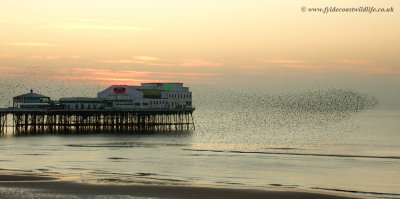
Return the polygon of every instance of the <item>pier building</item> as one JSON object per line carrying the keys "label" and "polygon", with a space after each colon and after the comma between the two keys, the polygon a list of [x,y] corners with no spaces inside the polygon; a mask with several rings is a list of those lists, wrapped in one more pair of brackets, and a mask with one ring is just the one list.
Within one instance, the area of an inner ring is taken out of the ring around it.
{"label": "pier building", "polygon": [[28,108],[33,108],[46,109],[50,107],[51,103],[50,97],[45,96],[40,94],[34,93],[32,89],[29,93],[28,93],[13,97],[13,108],[21,109]]}

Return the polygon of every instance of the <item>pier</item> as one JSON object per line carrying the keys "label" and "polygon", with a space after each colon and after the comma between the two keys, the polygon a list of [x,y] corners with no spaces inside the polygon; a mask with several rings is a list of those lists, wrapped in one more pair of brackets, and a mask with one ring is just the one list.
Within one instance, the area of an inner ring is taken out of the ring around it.
{"label": "pier", "polygon": [[98,132],[113,133],[153,132],[162,131],[187,131],[195,128],[193,117],[193,113],[195,109],[192,105],[192,94],[188,87],[184,87],[182,83],[143,83],[139,86],[117,85],[111,86],[102,91],[97,93],[97,97],[75,97],[61,98],[57,100],[51,100],[51,98],[42,94],[34,93],[32,89],[27,93],[13,97],[13,102],[12,107],[6,108],[0,108],[0,134],[7,134],[11,125],[13,134],[21,135],[55,133],[94,133]]}
{"label": "pier", "polygon": [[192,113],[195,109],[194,108],[176,109],[158,109],[122,110],[56,110],[50,109],[46,110],[38,109],[24,109],[6,108],[0,110],[0,134],[5,134],[11,131],[8,127],[13,127],[12,133],[18,135],[62,133],[93,133],[97,132],[116,133],[127,133],[144,132],[148,131],[152,132],[165,131],[184,131],[194,129],[195,127]]}

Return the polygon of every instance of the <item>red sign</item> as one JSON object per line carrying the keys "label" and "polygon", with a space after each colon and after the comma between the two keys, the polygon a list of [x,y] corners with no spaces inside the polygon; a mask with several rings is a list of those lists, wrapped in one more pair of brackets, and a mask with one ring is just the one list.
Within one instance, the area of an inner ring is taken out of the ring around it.
{"label": "red sign", "polygon": [[113,87],[113,92],[117,94],[122,94],[126,93],[126,90],[128,90],[124,87],[115,87],[114,89]]}

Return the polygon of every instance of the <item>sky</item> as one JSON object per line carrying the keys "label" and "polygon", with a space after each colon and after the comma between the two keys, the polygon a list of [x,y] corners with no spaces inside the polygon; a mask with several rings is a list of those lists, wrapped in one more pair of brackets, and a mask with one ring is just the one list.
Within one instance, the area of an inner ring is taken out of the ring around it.
{"label": "sky", "polygon": [[[188,84],[241,85],[278,88],[282,87],[311,86],[347,86],[399,99],[396,93],[400,80],[400,1],[394,0],[377,1],[321,0],[254,0],[250,1],[236,0],[84,0],[0,0],[0,78],[12,81],[33,82],[41,81],[58,82],[68,85],[100,85],[121,84],[136,85],[142,82],[183,82]],[[381,8],[394,8],[393,12],[341,12],[331,13],[312,12],[307,9],[328,7],[347,8],[359,8],[359,6]]]}

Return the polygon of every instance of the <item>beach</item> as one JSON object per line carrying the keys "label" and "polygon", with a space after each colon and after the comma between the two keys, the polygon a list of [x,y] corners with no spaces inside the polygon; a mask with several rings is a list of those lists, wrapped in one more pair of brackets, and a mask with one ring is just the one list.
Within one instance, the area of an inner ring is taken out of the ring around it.
{"label": "beach", "polygon": [[129,184],[94,184],[74,182],[46,176],[30,175],[0,174],[0,198],[174,198],[178,199],[183,198],[191,199],[204,198],[222,198],[237,199],[264,198],[291,199],[291,198],[304,199],[310,199],[314,198],[327,199],[352,198],[343,196],[326,194],[324,193],[281,190],[267,190],[224,187],[211,187],[197,186],[193,185],[189,186],[175,185],[151,185]]}

